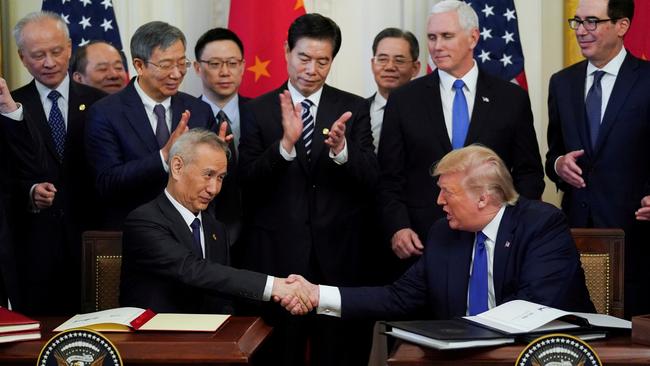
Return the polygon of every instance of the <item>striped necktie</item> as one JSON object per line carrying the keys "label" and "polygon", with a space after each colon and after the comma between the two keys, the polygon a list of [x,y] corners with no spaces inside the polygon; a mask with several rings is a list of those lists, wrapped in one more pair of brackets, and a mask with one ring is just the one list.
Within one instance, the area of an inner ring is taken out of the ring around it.
{"label": "striped necktie", "polygon": [[309,157],[311,152],[311,148],[312,138],[315,126],[314,119],[309,109],[315,104],[308,99],[304,99],[301,103],[302,107],[302,116],[303,126],[302,137],[304,144],[307,157]]}

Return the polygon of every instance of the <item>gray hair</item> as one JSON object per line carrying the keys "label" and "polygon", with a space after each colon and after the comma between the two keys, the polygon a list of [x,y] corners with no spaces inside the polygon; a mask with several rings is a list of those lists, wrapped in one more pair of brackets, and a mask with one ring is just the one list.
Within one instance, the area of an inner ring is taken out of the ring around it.
{"label": "gray hair", "polygon": [[179,156],[186,165],[192,163],[195,157],[196,149],[199,145],[205,144],[210,146],[217,150],[222,151],[229,157],[230,152],[227,144],[213,132],[202,128],[195,128],[186,132],[178,138],[172,146],[169,153],[169,162],[175,156]]}
{"label": "gray hair", "polygon": [[131,55],[133,59],[138,58],[144,61],[149,61],[154,48],[159,47],[164,50],[180,40],[185,48],[186,44],[186,38],[180,29],[167,23],[159,21],[152,21],[141,26],[137,29],[131,39],[130,44]]}
{"label": "gray hair", "polygon": [[52,20],[56,22],[58,27],[64,34],[66,39],[70,39],[69,32],[68,28],[65,22],[61,16],[53,12],[47,11],[37,11],[28,14],[19,20],[14,27],[12,32],[17,46],[20,51],[23,46],[23,37],[22,33],[25,26],[31,23],[40,22],[44,20]]}
{"label": "gray hair", "polygon": [[444,13],[452,11],[456,11],[458,15],[461,27],[467,31],[477,28],[478,29],[479,25],[478,16],[471,6],[463,1],[455,0],[443,0],[433,5],[430,14],[435,14]]}

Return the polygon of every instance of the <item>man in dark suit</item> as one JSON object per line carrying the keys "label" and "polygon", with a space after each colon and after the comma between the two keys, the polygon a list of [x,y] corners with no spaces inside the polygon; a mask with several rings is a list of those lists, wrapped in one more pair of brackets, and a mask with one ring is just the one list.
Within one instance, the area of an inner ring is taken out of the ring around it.
{"label": "man in dark suit", "polygon": [[[131,53],[135,70],[138,75],[121,91],[106,98],[91,108],[85,140],[89,160],[94,170],[96,186],[107,212],[103,224],[107,228],[120,228],[127,214],[136,207],[158,196],[164,188],[168,169],[166,161],[173,142],[188,128],[198,127],[215,130],[215,121],[208,105],[193,97],[178,90],[191,62],[186,59],[186,39],[179,29],[164,22],[154,21],[143,25],[137,29],[131,40]],[[187,120],[180,120],[184,111],[189,111]]]}
{"label": "man in dark suit", "polygon": [[104,96],[103,92],[71,81],[67,73],[71,50],[71,43],[66,24],[56,13],[34,12],[21,19],[14,28],[19,57],[35,80],[11,93],[2,93],[2,121],[7,127],[7,143],[12,153],[11,163],[14,167],[12,210],[14,226],[16,264],[23,303],[17,304],[16,309],[27,314],[69,314],[79,310],[80,233],[93,225],[93,212],[87,207],[95,207],[95,196],[83,146],[83,134],[86,110],[97,100]]}
{"label": "man in dark suit", "polygon": [[650,251],[646,242],[650,232],[649,222],[635,220],[635,212],[639,207],[642,198],[650,193],[650,148],[646,137],[650,128],[650,111],[646,108],[650,103],[650,63],[636,58],[624,49],[623,39],[630,26],[634,11],[634,0],[582,0],[569,24],[574,31],[582,53],[586,59],[553,75],[550,81],[548,102],[549,110],[548,142],[549,148],[546,158],[546,173],[564,193],[562,205],[572,227],[611,227],[624,229],[626,234],[625,291],[625,314],[629,316],[650,312],[650,293],[646,290],[650,276]]}
{"label": "man in dark suit", "polygon": [[[340,28],[331,20],[319,14],[306,14],[296,19],[290,27],[285,47],[289,80],[285,85],[246,104],[242,112],[242,137],[240,147],[240,178],[243,188],[245,227],[243,231],[244,263],[248,268],[279,276],[297,273],[315,281],[338,285],[351,285],[363,282],[364,239],[363,208],[370,204],[378,170],[373,151],[367,104],[363,98],[325,85],[326,78],[341,42]],[[312,364],[357,365],[367,362],[372,323],[354,324],[336,319],[291,319],[278,309],[270,309],[265,318],[274,326],[274,332],[268,345],[276,354],[272,356],[274,364],[292,365],[305,363],[306,339],[310,340]],[[290,119],[282,120],[279,97],[292,111]],[[275,310],[283,313],[271,314]]]}
{"label": "man in dark suit", "polygon": [[372,45],[373,57],[371,61],[371,68],[377,88],[377,92],[367,99],[370,105],[371,128],[376,153],[378,149],[379,141],[385,106],[390,92],[407,83],[420,72],[419,49],[419,43],[413,33],[396,28],[385,28],[376,35]]}
{"label": "man in dark suit", "polygon": [[228,175],[224,181],[222,190],[212,203],[217,219],[227,226],[232,245],[236,243],[241,231],[242,208],[241,203],[241,191],[237,180],[238,146],[241,136],[240,109],[249,99],[238,94],[244,71],[245,64],[243,43],[235,33],[225,28],[214,28],[203,34],[196,43],[194,68],[197,74],[201,78],[203,93],[200,98],[210,106],[218,124],[226,122],[233,139],[230,144],[230,157],[228,163]]}
{"label": "man in dark suit", "polygon": [[[272,297],[280,299],[288,295],[301,296],[302,289],[299,283],[287,284],[284,279],[229,267],[229,244],[224,225],[214,219],[210,212],[205,211],[212,199],[218,194],[227,171],[227,144],[213,132],[201,129],[193,129],[177,139],[170,150],[168,182],[164,192],[152,201],[141,206],[129,214],[124,225],[120,302],[122,306],[134,306],[151,309],[157,312],[207,313],[231,313],[232,309],[223,295],[227,295],[267,301]],[[309,300],[305,296],[303,303],[310,306]]]}
{"label": "man in dark suit", "polygon": [[433,6],[427,27],[429,52],[438,69],[426,76],[415,80],[391,93],[385,111],[378,156],[381,171],[379,200],[383,211],[383,223],[395,254],[402,259],[423,254],[425,235],[435,220],[443,216],[443,212],[434,204],[438,189],[429,173],[430,167],[452,149],[478,142],[495,150],[504,161],[512,175],[516,189],[526,198],[540,199],[544,188],[543,170],[535,133],[529,99],[525,91],[516,85],[493,77],[480,70],[473,57],[473,50],[479,40],[478,18],[473,9],[464,2],[445,0]]}
{"label": "man in dark suit", "polygon": [[[328,286],[312,287],[312,298],[319,297],[318,313],[349,318],[374,318],[385,319],[408,318],[424,309],[426,316],[435,319],[447,319],[480,313],[517,298],[569,311],[595,312],[589,297],[579,256],[563,213],[552,205],[519,197],[507,167],[494,151],[477,144],[449,152],[436,166],[433,175],[438,177],[439,194],[436,200],[448,217],[438,220],[430,229],[425,252],[403,276],[392,284],[384,287],[334,288]],[[281,303],[291,308],[291,298],[286,298]]]}

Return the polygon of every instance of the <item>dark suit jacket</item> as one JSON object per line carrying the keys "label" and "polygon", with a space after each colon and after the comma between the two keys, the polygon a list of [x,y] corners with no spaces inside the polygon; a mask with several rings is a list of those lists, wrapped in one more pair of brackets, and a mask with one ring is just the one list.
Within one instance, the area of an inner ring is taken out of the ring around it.
{"label": "dark suit jacket", "polygon": [[[549,112],[548,142],[549,150],[546,156],[546,173],[564,193],[562,205],[572,227],[587,227],[590,219],[594,227],[619,227],[627,230],[634,221],[634,214],[643,196],[650,194],[650,145],[647,138],[650,133],[650,63],[636,58],[628,53],[620,69],[603,118],[595,148],[591,144],[585,114],[585,84],[587,61],[580,62],[553,75],[550,81],[548,102]],[[555,172],[554,165],[557,158],[565,153],[583,148],[586,152],[578,161],[587,187],[578,190],[563,182]]]}
{"label": "dark suit jacket", "polygon": [[[121,91],[106,98],[91,108],[85,140],[89,161],[94,170],[96,187],[101,197],[106,211],[103,225],[108,228],[119,228],[130,211],[158,196],[163,190],[167,181],[167,174],[164,170],[160,155],[160,150],[142,102],[133,84],[137,78],[133,78],[131,82]],[[172,120],[172,133],[177,126],[183,112],[189,110],[191,115],[188,125],[191,129],[198,127],[214,130],[215,120],[208,105],[194,97],[179,91],[171,100]]]}
{"label": "dark suit jacket", "polygon": [[[569,311],[595,312],[586,287],[578,252],[572,238],[564,215],[557,208],[545,203],[520,198],[517,204],[507,207],[500,223],[496,240],[493,267],[493,279],[496,304],[499,305],[510,300],[521,299]],[[399,280],[386,287],[341,288],[342,317],[406,318],[424,308],[432,319],[447,319],[466,315],[470,266],[475,234],[451,229],[445,219],[440,219],[432,227],[428,237],[427,248],[423,255]]]}
{"label": "dark suit jacket", "polygon": [[[228,172],[226,177],[223,182],[222,187],[220,192],[211,203],[215,213],[216,218],[228,226],[241,224],[242,214],[241,191],[238,180],[238,155],[233,142],[231,141],[230,146],[231,156],[228,162]],[[240,124],[242,123],[241,112],[243,105],[251,99],[239,95]],[[233,231],[228,228],[232,238]]]}
{"label": "dark suit jacket", "polygon": [[[280,155],[279,146],[283,133],[279,100],[279,94],[286,89],[286,84],[280,88],[251,101],[244,106],[242,116],[242,131],[239,173],[243,188],[245,222],[244,235],[244,261],[248,267],[266,273],[283,277],[295,272],[324,283],[337,284],[356,283],[363,271],[359,264],[364,257],[364,230],[360,230],[365,209],[371,200],[378,173],[377,163],[373,151],[367,104],[363,98],[325,85],[319,103],[312,143],[311,162],[307,158],[301,139],[295,145],[297,156],[294,161],[287,161]],[[339,166],[329,156],[329,148],[324,143],[323,129],[328,128],[346,111],[352,111],[352,117],[345,125],[349,161]]]}
{"label": "dark suit jacket", "polygon": [[206,211],[202,215],[205,245],[205,259],[197,255],[194,249],[192,232],[186,224],[181,215],[163,193],[154,200],[134,210],[127,218],[124,224],[122,268],[120,295],[120,305],[125,306],[134,306],[151,309],[158,312],[207,313],[232,312],[225,299],[214,295],[230,295],[261,300],[266,282],[266,275],[229,267],[229,246],[225,232],[225,227]]}
{"label": "dark suit jacket", "polygon": [[[435,179],[430,174],[430,168],[452,149],[444,118],[440,95],[438,71],[414,80],[391,93],[386,106],[378,154],[381,173],[379,202],[383,210],[383,223],[388,238],[402,228],[412,228],[424,242],[427,232],[434,221],[444,215],[436,201],[439,190]],[[480,143],[494,150],[504,161],[511,172],[516,190],[525,197],[540,199],[544,188],[543,170],[535,133],[532,114],[528,95],[520,87],[479,71],[472,117],[465,144]]]}
{"label": "dark suit jacket", "polygon": [[[56,152],[47,119],[34,81],[12,92],[13,99],[23,104],[24,118],[23,122],[8,121],[3,117],[3,122],[11,127],[7,129],[9,146],[14,158],[15,175],[12,213],[16,215],[12,220],[17,225],[13,228],[16,238],[16,264],[22,294],[26,307],[15,308],[29,314],[65,314],[79,310],[80,232],[94,226],[94,212],[87,207],[96,207],[96,202],[91,173],[86,160],[83,141],[87,108],[106,94],[98,90],[70,80],[67,130],[64,156],[61,160]],[[50,181],[57,188],[53,206],[36,213],[29,211],[29,192],[33,184]]]}

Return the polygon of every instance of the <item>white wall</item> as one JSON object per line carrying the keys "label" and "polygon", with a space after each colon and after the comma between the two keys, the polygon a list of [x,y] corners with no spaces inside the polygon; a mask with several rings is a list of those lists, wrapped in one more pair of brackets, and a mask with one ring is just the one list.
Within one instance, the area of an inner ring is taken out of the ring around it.
{"label": "white wall", "polygon": [[[342,29],[343,37],[342,48],[334,63],[328,81],[332,85],[366,97],[375,91],[375,86],[370,70],[371,44],[376,33],[389,25],[414,31],[420,42],[420,56],[422,63],[426,66],[426,17],[434,0],[304,0],[308,12],[319,12],[334,19]],[[563,0],[514,0],[517,10],[532,108],[535,119],[535,125],[543,159],[546,152],[546,136],[547,116],[546,105],[547,85],[550,75],[562,67]],[[112,0],[124,45],[128,48],[130,38],[139,25],[152,20],[162,20],[174,25],[184,31],[188,41],[188,57],[193,58],[193,46],[200,35],[207,29],[218,26],[226,26],[229,6],[229,0]],[[29,12],[40,9],[41,0],[8,0],[8,13],[3,15],[3,33],[5,40],[8,31],[18,19]],[[31,79],[18,60],[13,40],[9,44],[8,57],[3,58],[9,71],[7,77],[11,88],[18,87]],[[200,94],[200,84],[193,71],[189,71],[182,86],[183,91],[196,95]],[[548,182],[544,197],[546,201],[557,203],[559,199],[554,186]]]}

